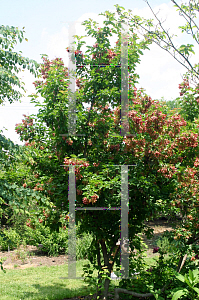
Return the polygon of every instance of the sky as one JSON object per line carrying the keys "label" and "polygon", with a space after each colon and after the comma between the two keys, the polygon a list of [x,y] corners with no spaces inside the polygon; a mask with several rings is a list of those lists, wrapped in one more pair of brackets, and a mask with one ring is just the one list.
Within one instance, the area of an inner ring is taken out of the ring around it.
{"label": "sky", "polygon": [[[69,46],[68,34],[69,24],[76,21],[76,34],[83,36],[85,32],[81,22],[90,18],[99,22],[99,26],[103,24],[103,17],[97,14],[107,11],[115,11],[114,5],[118,4],[124,7],[126,10],[131,9],[132,13],[147,18],[152,18],[152,14],[145,0],[109,0],[78,0],[74,1],[64,0],[0,0],[0,15],[1,25],[7,25],[21,28],[25,27],[25,36],[29,42],[24,41],[15,47],[15,51],[22,51],[22,55],[41,63],[41,54],[47,54],[50,59],[61,57],[67,65],[68,63],[68,55],[65,48]],[[173,59],[171,55],[161,49],[156,45],[151,45],[149,50],[145,50],[140,63],[137,67],[136,71],[140,76],[138,88],[142,87],[153,99],[159,99],[172,100],[179,96],[178,84],[182,82],[182,76],[187,70]],[[25,84],[26,91],[26,96],[21,99],[21,103],[17,102],[11,104],[7,103],[3,106],[0,106],[0,130],[2,129],[4,135],[19,144],[23,144],[20,140],[15,131],[15,124],[20,123],[23,118],[23,114],[31,115],[37,113],[38,109],[33,106],[27,96],[35,92],[34,85],[32,84],[35,79],[27,70],[21,76]],[[180,33],[178,26],[182,23],[182,19],[176,11],[171,1],[161,0],[149,0],[150,5],[162,20],[165,20],[164,26],[172,32],[178,34],[174,41],[179,45],[189,41]],[[92,46],[92,40],[88,39],[87,43]]]}

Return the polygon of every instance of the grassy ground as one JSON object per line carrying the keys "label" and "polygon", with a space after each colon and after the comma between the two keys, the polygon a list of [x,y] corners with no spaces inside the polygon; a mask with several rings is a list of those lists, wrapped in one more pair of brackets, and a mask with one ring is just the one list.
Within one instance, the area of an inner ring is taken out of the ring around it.
{"label": "grassy ground", "polygon": [[[1,281],[0,290],[1,300],[61,300],[65,298],[70,298],[80,296],[89,295],[90,293],[94,294],[95,290],[93,290],[85,283],[80,279],[60,279],[60,277],[68,277],[68,264],[64,265],[51,267],[46,267],[30,268],[22,270],[7,270],[6,273],[0,272],[0,283]],[[83,264],[87,262],[86,260],[82,260],[76,262],[76,276],[81,278]],[[118,281],[114,280],[115,284],[117,285]]]}
{"label": "grassy ground", "polygon": [[[47,266],[32,267],[25,269],[7,269],[5,274],[0,270],[0,283],[1,281],[0,290],[0,299],[3,300],[62,300],[68,298],[72,298],[80,296],[85,296],[91,294],[93,294],[97,291],[89,287],[83,280],[79,279],[60,279],[60,277],[68,277],[68,264],[61,264],[63,265]],[[145,259],[146,263],[149,267],[154,265],[156,259],[158,254],[153,254],[153,246],[156,245],[155,240],[150,243],[146,241],[148,244],[149,249],[147,253],[147,257]],[[90,262],[87,260],[78,260],[76,263],[76,276],[81,277],[83,270],[83,264]],[[119,285],[119,280],[113,280],[114,285],[117,286]],[[157,232],[157,228],[155,228],[156,235],[161,234],[165,229],[164,227],[161,232]],[[96,274],[97,277],[97,271]]]}

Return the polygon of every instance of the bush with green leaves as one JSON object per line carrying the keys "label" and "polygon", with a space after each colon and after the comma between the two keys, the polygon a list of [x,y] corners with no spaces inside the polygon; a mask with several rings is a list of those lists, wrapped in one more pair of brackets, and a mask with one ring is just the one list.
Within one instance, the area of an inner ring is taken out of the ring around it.
{"label": "bush with green leaves", "polygon": [[155,259],[155,263],[149,267],[144,259],[144,252],[139,253],[132,256],[129,263],[129,274],[131,274],[131,277],[126,279],[121,279],[119,283],[119,288],[125,289],[134,293],[134,295],[126,294],[122,293],[119,295],[120,299],[128,300],[133,299],[139,299],[138,294],[143,295],[151,295],[143,299],[155,299],[151,296],[153,296],[157,299],[171,299],[166,297],[170,294],[170,288],[174,288],[175,286],[173,282],[175,278],[174,274],[176,267],[177,269],[178,261],[174,255],[170,255],[170,257],[165,257],[165,253],[159,248],[155,246],[156,251],[154,252],[159,252],[159,256]]}
{"label": "bush with green leaves", "polygon": [[157,247],[159,247],[161,250],[162,251],[165,253],[173,253],[171,252],[175,251],[174,245],[172,245],[168,238],[169,237],[163,236],[159,238],[156,243]]}
{"label": "bush with green leaves", "polygon": [[12,228],[7,228],[9,229],[3,228],[5,229],[1,229],[0,234],[0,245],[1,251],[4,251],[13,250],[13,249],[18,247],[20,243],[24,242],[22,241],[20,236],[16,231],[16,230]]}
{"label": "bush with green leaves", "polygon": [[[21,244],[31,245],[36,246],[43,245],[39,247],[43,253],[45,253],[49,255],[56,256],[60,254],[67,253],[68,249],[68,228],[60,228],[58,232],[56,231],[51,232],[49,227],[47,227],[41,223],[37,222],[34,228],[29,227],[25,224],[18,224],[12,228],[11,227],[7,229],[5,228],[1,231],[0,240],[0,246],[3,251],[7,251],[8,249],[12,250]],[[77,224],[76,231],[76,251],[77,259],[83,259],[87,258],[87,254],[93,239],[92,235],[84,233],[80,235],[78,230],[79,226]]]}
{"label": "bush with green leaves", "polygon": [[[67,253],[68,249],[68,228],[59,228],[59,232],[55,231],[51,232],[49,227],[45,226],[39,222],[34,229],[25,225],[24,227],[23,237],[27,245],[33,245],[38,247],[38,245],[42,245],[41,248],[42,252],[55,256],[60,254]],[[76,251],[77,259],[83,259],[87,258],[87,254],[90,246],[93,239],[92,235],[84,233],[81,236],[78,232],[78,226],[77,224],[76,233]]]}
{"label": "bush with green leaves", "polygon": [[[194,269],[196,270],[189,270],[188,274],[185,274],[184,276],[181,274],[176,273],[176,277],[178,280],[178,287],[171,291],[172,296],[172,300],[176,300],[182,297],[183,295],[183,299],[187,299],[194,300],[199,299],[199,273],[198,269]],[[179,282],[180,280],[180,284]]]}
{"label": "bush with green leaves", "polygon": [[91,234],[83,233],[82,235],[77,238],[76,247],[76,255],[77,259],[84,259],[88,258],[88,251],[90,247],[91,243],[93,239],[93,238]]}
{"label": "bush with green leaves", "polygon": [[26,241],[26,244],[37,246],[42,245],[41,248],[42,252],[52,256],[57,256],[60,254],[66,253],[68,246],[68,231],[62,228],[59,229],[59,232],[53,231],[55,232],[51,232],[49,227],[46,227],[42,224],[38,224],[35,229],[31,228],[27,226],[23,227],[25,228],[24,237]]}

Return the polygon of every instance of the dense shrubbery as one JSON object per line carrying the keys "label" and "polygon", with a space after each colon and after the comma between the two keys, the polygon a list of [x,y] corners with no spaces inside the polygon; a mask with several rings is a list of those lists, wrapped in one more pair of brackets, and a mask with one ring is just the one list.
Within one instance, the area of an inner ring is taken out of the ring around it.
{"label": "dense shrubbery", "polygon": [[34,229],[27,227],[25,233],[26,239],[26,243],[29,244],[36,246],[41,245],[41,249],[43,253],[45,253],[48,255],[57,256],[57,255],[66,253],[68,248],[68,231],[61,228],[60,227],[59,232],[55,232],[57,231],[51,233],[49,228],[44,226],[45,225],[40,224],[39,226]]}
{"label": "dense shrubbery", "polygon": [[18,246],[20,244],[21,240],[20,236],[16,231],[15,229],[11,228],[7,229],[4,229],[0,234],[0,243],[1,251],[5,251],[12,250]]}
{"label": "dense shrubbery", "polygon": [[[178,264],[178,260],[174,252],[173,254],[165,255],[161,250],[157,248],[160,253],[156,260],[156,262],[150,267],[146,264],[142,253],[134,260],[130,261],[130,267],[132,278],[130,279],[124,279],[120,281],[119,286],[121,288],[126,289],[135,293],[142,294],[152,293],[155,297],[146,297],[143,299],[156,299],[160,300],[167,299],[167,300],[171,299],[173,300],[179,298],[173,298],[175,293],[179,290],[182,290],[182,294],[184,297],[179,299],[189,300],[192,299],[197,299],[197,289],[199,286],[199,276],[191,277],[190,272],[194,272],[194,275],[198,267],[198,259],[193,260],[190,256],[186,261],[180,273],[180,278],[178,278],[179,274],[176,269],[176,267]],[[122,293],[120,295],[120,299],[126,300],[135,299],[133,300],[140,299],[137,295],[130,295]],[[191,284],[196,289],[191,288]],[[187,279],[190,275],[190,279],[191,280]],[[135,269],[137,265],[138,269]],[[182,279],[186,278],[186,280]]]}
{"label": "dense shrubbery", "polygon": [[[62,254],[67,254],[68,248],[68,230],[66,229],[60,228],[58,233],[55,231],[51,233],[49,228],[41,224],[40,224],[34,229],[24,225],[23,230],[23,234],[21,228],[16,227],[14,228],[10,228],[1,230],[0,241],[0,247],[1,251],[8,251],[8,249],[12,250],[16,248],[22,244],[37,246],[42,252],[48,255],[55,256]],[[92,236],[89,234],[84,234],[79,236],[77,231],[76,249],[77,259],[83,259],[87,258],[88,250],[92,241]]]}

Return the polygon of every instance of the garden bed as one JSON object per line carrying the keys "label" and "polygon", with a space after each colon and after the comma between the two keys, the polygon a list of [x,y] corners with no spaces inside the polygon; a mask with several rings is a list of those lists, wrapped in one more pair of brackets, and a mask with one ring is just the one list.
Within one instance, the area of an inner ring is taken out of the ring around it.
{"label": "garden bed", "polygon": [[[68,255],[60,255],[55,257],[53,256],[48,256],[42,253],[41,249],[34,246],[26,246],[25,249],[22,245],[21,248],[10,251],[4,251],[0,252],[0,256],[4,261],[3,266],[7,269],[24,269],[30,267],[48,266],[52,266],[66,264],[68,260]],[[163,233],[167,230],[169,231],[172,230],[172,223],[165,220],[155,220],[155,221],[147,223],[150,227],[154,229],[154,234],[153,238],[149,240],[143,235],[142,237],[143,241],[148,247],[147,253],[147,257],[152,257],[159,254],[153,254],[153,248],[156,244],[157,240],[161,237]]]}

